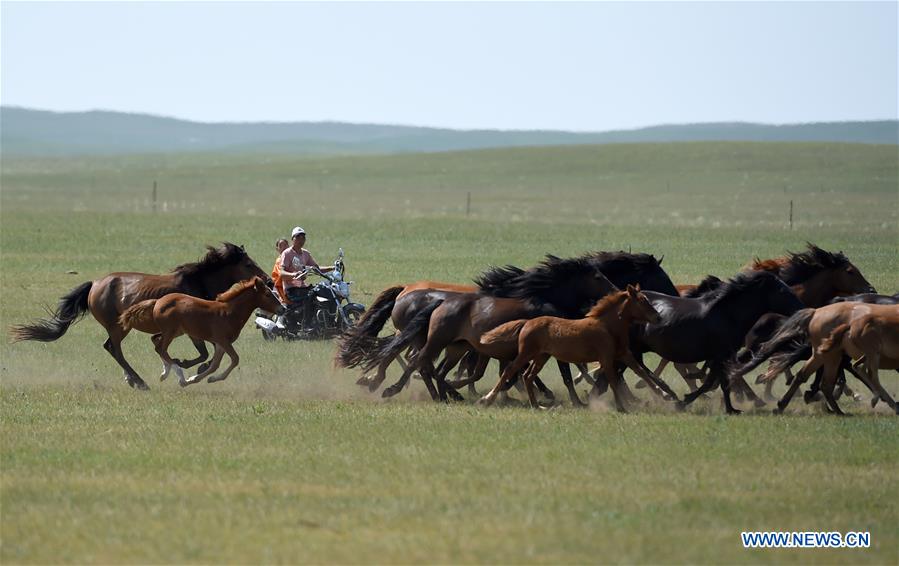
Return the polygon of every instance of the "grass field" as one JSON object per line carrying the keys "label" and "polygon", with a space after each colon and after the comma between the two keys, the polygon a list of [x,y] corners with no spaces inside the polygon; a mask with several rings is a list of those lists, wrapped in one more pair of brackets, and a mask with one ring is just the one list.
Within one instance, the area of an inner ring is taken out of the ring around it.
{"label": "grass field", "polygon": [[[682,415],[655,403],[623,416],[600,404],[585,412],[563,407],[540,414],[517,408],[443,407],[424,402],[420,382],[389,403],[355,388],[356,373],[333,369],[331,342],[266,344],[249,326],[237,344],[243,362],[226,383],[185,389],[153,379],[160,365],[144,334],[127,339],[125,353],[154,389],[144,395],[127,389],[113,360],[103,351],[101,327],[88,318],[56,343],[1,345],[2,461],[0,559],[3,563],[318,562],[809,562],[896,563],[899,559],[899,424],[895,416],[844,401],[855,417],[837,420],[798,402],[782,418],[760,411],[737,418],[724,417],[716,398]],[[0,200],[0,321],[3,327],[42,315],[41,307],[86,280],[120,269],[159,272],[200,256],[204,244],[229,240],[244,244],[266,270],[274,260],[273,241],[298,223],[310,233],[307,245],[322,263],[344,246],[356,301],[367,303],[389,284],[426,278],[465,282],[490,264],[534,265],[546,252],[564,256],[597,249],[629,249],[665,255],[663,266],[677,283],[695,282],[708,273],[729,276],[752,259],[800,249],[806,240],[845,252],[881,292],[899,291],[899,155],[895,146],[812,144],[669,144],[498,150],[442,154],[295,159],[284,156],[151,156],[52,160],[3,158]],[[742,530],[871,531],[872,549],[744,551],[738,538]],[[888,391],[899,393],[896,373],[881,373]],[[153,180],[158,182],[157,213],[150,200]],[[547,372],[551,386],[562,392],[557,375]],[[789,229],[789,201],[794,207],[793,231]]]}

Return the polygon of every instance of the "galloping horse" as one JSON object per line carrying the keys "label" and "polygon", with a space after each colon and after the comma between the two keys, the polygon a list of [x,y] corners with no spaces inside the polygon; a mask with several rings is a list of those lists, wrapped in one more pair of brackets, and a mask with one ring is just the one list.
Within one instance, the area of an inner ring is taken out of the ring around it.
{"label": "galloping horse", "polygon": [[686,395],[679,407],[686,407],[699,396],[720,384],[724,394],[725,407],[728,413],[739,413],[730,403],[730,382],[724,379],[725,365],[739,349],[747,332],[761,315],[770,312],[790,314],[802,308],[802,304],[790,288],[769,272],[749,272],[739,274],[715,290],[694,299],[670,296],[645,291],[646,296],[661,316],[662,322],[644,326],[636,325],[632,333],[631,348],[639,361],[646,351],[652,351],[673,362],[692,363],[707,361],[709,365],[708,374],[698,389]]}
{"label": "galloping horse", "polygon": [[[174,365],[181,387],[200,381],[208,376],[208,383],[225,380],[239,362],[239,357],[232,345],[239,336],[243,327],[256,308],[278,315],[284,310],[283,304],[272,289],[268,288],[262,279],[255,277],[241,283],[210,301],[179,293],[170,293],[159,299],[145,300],[130,307],[120,315],[119,323],[126,331],[138,325],[158,327],[159,333],[152,337],[157,353],[164,363],[160,381],[164,380]],[[168,348],[174,338],[187,333],[192,339],[211,342],[216,345],[213,357],[208,368],[185,380],[181,367],[168,355]],[[211,375],[220,365],[224,352],[230,356],[231,364],[220,376]]]}
{"label": "galloping horse", "polygon": [[490,405],[504,384],[515,378],[526,365],[531,364],[522,376],[532,408],[538,407],[534,389],[533,380],[551,356],[562,362],[577,363],[600,362],[612,389],[618,411],[626,411],[621,397],[619,376],[615,361],[621,360],[645,379],[652,380],[633,358],[629,348],[629,333],[632,320],[652,323],[660,321],[659,314],[649,303],[638,287],[628,285],[625,291],[610,294],[599,300],[583,319],[574,320],[548,316],[508,322],[483,335],[479,341],[485,345],[511,340],[517,343],[517,356],[504,370],[497,384],[481,401]]}
{"label": "galloping horse", "polygon": [[[241,246],[226,242],[219,249],[208,246],[206,255],[198,262],[179,265],[167,274],[159,275],[131,272],[114,272],[97,280],[85,282],[60,299],[57,309],[51,319],[42,319],[30,324],[11,326],[10,334],[13,341],[30,340],[45,342],[55,341],[63,336],[71,325],[79,320],[89,311],[106,330],[108,337],[103,346],[122,368],[127,385],[144,390],[149,388],[124,357],[120,343],[128,333],[119,323],[119,317],[129,306],[144,300],[158,298],[170,293],[177,292],[211,300],[237,282],[256,276],[270,284],[271,280]],[[203,341],[194,341],[199,355],[194,359],[181,363],[182,367],[190,367],[205,360],[209,354]],[[135,326],[135,329],[154,334],[158,332],[158,328]]]}
{"label": "galloping horse", "polygon": [[[774,274],[790,286],[806,307],[817,308],[828,304],[839,297],[861,293],[875,293],[874,289],[861,272],[842,252],[833,253],[807,242],[807,250],[798,253],[788,252],[785,256],[765,260],[755,259],[748,268],[753,271],[766,271]],[[745,361],[747,354],[758,352],[761,344],[771,338],[786,318],[781,315],[769,314],[760,319],[747,335],[745,347],[747,351],[740,358]],[[766,380],[764,395],[766,399],[773,400],[772,391],[774,379]],[[739,382],[750,396],[755,396],[740,377]],[[788,384],[792,381],[789,368],[785,368]]]}
{"label": "galloping horse", "polygon": [[[803,309],[787,320],[772,342],[776,342],[800,332],[807,336],[812,352],[785,395],[778,403],[776,412],[782,412],[802,383],[814,372],[820,368],[824,371],[821,389],[831,410],[838,414],[843,414],[833,394],[833,387],[842,362],[843,352],[856,359],[864,357],[866,369],[859,377],[875,396],[885,400],[893,410],[899,414],[899,406],[881,385],[877,373],[878,368],[894,369],[899,367],[899,306],[851,302],[841,302],[815,309]],[[773,379],[787,366],[796,362],[792,353],[788,352],[775,357],[763,380]]]}

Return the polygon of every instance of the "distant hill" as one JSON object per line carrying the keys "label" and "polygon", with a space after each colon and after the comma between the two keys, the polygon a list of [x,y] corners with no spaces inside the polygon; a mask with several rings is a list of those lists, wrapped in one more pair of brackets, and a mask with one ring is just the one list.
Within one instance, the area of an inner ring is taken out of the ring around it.
{"label": "distant hill", "polygon": [[435,128],[326,122],[268,123],[201,123],[149,115],[102,111],[62,113],[3,106],[0,110],[0,152],[9,155],[74,155],[176,152],[254,152],[308,154],[339,154],[429,152],[505,147],[616,143],[707,141],[758,141],[799,142],[804,141],[891,144],[899,144],[899,122],[894,120],[863,122],[836,122],[783,125],[768,125],[748,123],[717,123],[655,126],[641,129],[590,133],[551,131],[452,130]]}

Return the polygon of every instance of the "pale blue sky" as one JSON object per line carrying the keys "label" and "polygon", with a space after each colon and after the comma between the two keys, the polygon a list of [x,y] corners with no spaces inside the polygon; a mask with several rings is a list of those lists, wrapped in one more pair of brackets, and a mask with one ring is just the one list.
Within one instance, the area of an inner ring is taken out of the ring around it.
{"label": "pale blue sky", "polygon": [[281,121],[330,120],[471,128],[604,130],[657,124],[740,120],[770,123],[897,118],[897,3],[454,3],[330,4],[308,3],[3,3],[0,7],[2,31],[1,103],[54,110],[106,109],[152,113],[202,121]]}

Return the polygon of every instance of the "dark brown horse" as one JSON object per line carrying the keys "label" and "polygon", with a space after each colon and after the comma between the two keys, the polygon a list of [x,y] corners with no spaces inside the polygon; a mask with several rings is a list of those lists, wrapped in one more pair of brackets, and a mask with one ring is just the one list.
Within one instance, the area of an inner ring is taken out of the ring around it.
{"label": "dark brown horse", "polygon": [[[275,291],[267,287],[264,281],[257,276],[235,286],[211,301],[180,293],[170,293],[158,299],[150,299],[131,306],[122,313],[119,320],[120,324],[126,331],[138,326],[156,326],[160,331],[152,337],[156,351],[164,363],[160,380],[164,380],[174,365],[181,387],[207,379],[209,383],[225,380],[239,362],[239,357],[233,346],[250,316],[257,308],[278,315],[285,309]],[[168,347],[174,339],[184,333],[196,340],[213,342],[215,351],[208,368],[185,380],[181,367],[168,355]],[[218,368],[225,353],[229,355],[231,363],[220,375],[210,375]]]}
{"label": "dark brown horse", "polygon": [[[12,341],[31,340],[46,342],[55,341],[63,336],[71,325],[79,320],[89,311],[106,330],[108,337],[103,346],[122,368],[128,385],[138,389],[149,388],[124,357],[120,343],[128,333],[119,323],[119,316],[130,306],[144,300],[159,298],[170,293],[177,292],[206,299],[212,299],[238,282],[256,276],[271,286],[271,280],[241,246],[226,242],[218,248],[208,246],[206,255],[197,262],[178,265],[170,273],[160,275],[131,272],[116,272],[96,280],[83,283],[61,298],[52,318],[39,320],[33,323],[13,326],[10,330]],[[199,355],[195,359],[179,363],[183,367],[190,367],[204,361],[209,354],[203,341],[194,341]],[[135,329],[154,334],[159,330],[154,327],[137,325]]]}

